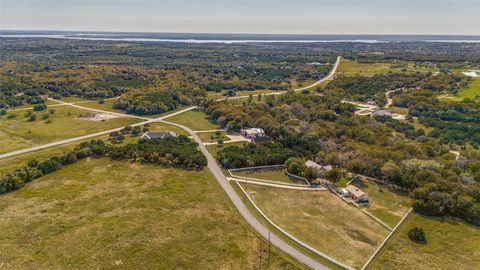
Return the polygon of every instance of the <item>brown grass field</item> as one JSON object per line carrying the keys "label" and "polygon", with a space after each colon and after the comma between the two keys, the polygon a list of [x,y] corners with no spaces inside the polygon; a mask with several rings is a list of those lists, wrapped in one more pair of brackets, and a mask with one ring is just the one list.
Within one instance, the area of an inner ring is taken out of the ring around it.
{"label": "brown grass field", "polygon": [[298,269],[299,265],[289,261],[273,249],[268,257],[268,244],[258,238],[237,216],[210,173],[206,170],[198,172],[104,159],[87,159],[36,180],[18,191],[0,196],[0,230],[5,233],[0,234],[0,265],[2,269],[210,269]]}

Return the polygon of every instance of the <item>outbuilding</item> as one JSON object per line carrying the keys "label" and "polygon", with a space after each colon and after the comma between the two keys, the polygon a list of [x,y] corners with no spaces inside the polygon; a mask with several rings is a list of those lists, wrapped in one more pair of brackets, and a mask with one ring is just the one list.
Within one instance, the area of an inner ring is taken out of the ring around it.
{"label": "outbuilding", "polygon": [[357,187],[352,185],[350,185],[346,187],[345,190],[348,191],[349,195],[354,201],[359,202],[363,202],[367,201],[368,203],[368,195]]}
{"label": "outbuilding", "polygon": [[177,137],[177,135],[175,132],[169,131],[163,131],[159,132],[148,132],[144,133],[141,137],[142,140],[157,139],[163,139],[171,137]]}

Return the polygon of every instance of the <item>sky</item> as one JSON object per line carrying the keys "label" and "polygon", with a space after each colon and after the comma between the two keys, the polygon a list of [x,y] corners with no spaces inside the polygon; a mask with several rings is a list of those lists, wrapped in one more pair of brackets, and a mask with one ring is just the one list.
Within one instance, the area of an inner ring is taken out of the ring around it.
{"label": "sky", "polygon": [[480,35],[480,0],[149,0],[0,0],[0,30],[60,30],[85,31],[154,32],[221,33],[310,34],[439,34]]}

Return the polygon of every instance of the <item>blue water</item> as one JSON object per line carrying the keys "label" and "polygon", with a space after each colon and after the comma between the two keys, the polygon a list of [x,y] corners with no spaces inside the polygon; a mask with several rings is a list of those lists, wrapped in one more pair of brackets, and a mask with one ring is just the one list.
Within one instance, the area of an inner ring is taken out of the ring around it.
{"label": "blue water", "polygon": [[53,31],[0,31],[0,38],[44,38],[67,39],[119,41],[158,42],[206,43],[296,43],[348,42],[367,43],[402,42],[437,42],[460,43],[480,43],[480,36],[460,36],[438,35],[282,35],[260,34],[209,34],[187,33],[119,33],[97,32],[75,32]]}

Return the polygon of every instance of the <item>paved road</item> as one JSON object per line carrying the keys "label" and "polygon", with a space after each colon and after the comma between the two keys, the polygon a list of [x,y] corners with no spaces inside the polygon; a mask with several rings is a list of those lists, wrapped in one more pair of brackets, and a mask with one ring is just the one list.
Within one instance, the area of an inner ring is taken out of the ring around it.
{"label": "paved road", "polygon": [[[109,134],[112,132],[119,131],[126,126],[121,127],[112,129],[95,133],[77,137],[54,142],[42,145],[32,147],[18,150],[4,154],[0,154],[0,159],[11,157],[40,150],[46,149],[52,147],[70,143],[87,139]],[[153,119],[149,119],[145,121],[130,125],[134,127],[143,125],[147,123],[151,123],[160,121],[166,118],[174,116],[196,108],[196,106],[193,106],[177,112],[176,112],[157,118]],[[81,107],[93,111],[99,111],[97,110],[85,107]],[[119,114],[123,116],[127,114]]]}
{"label": "paved road", "polygon": [[[332,69],[329,74],[325,77],[321,79],[310,85],[300,88],[293,89],[293,91],[298,91],[307,90],[312,88],[328,80],[332,80],[335,73],[340,63],[341,57],[342,56],[338,56],[334,65]],[[228,97],[216,99],[215,101],[231,100],[238,99],[248,98],[250,96],[246,95],[244,96]],[[277,91],[275,92],[267,93],[264,95],[281,95],[286,93],[289,91]]]}
{"label": "paved road", "polygon": [[101,113],[114,115],[122,117],[137,118],[137,119],[150,120],[151,118],[134,115],[121,113],[114,112],[97,109],[95,109],[79,105],[77,104],[79,103],[70,103],[59,100],[54,99],[50,98],[47,98],[48,100],[59,103],[60,104],[77,108],[87,110],[96,112]]}
{"label": "paved road", "polygon": [[[208,168],[212,173],[229,198],[242,216],[260,235],[266,239],[269,237],[269,230],[253,216],[243,202],[243,201],[237,194],[226,178],[216,161],[210,154],[198,136],[192,130],[185,126],[167,121],[159,121],[161,122],[181,128],[190,134],[194,141],[198,143],[200,151],[205,155],[208,161]],[[307,256],[279,238],[272,232],[270,232],[270,240],[272,244],[284,252],[313,269],[324,270],[330,269],[319,262]]]}
{"label": "paved road", "polygon": [[[151,119],[131,126],[137,126],[153,122],[159,122],[169,124],[180,128],[188,132],[195,142],[197,142],[201,151],[207,159],[208,163],[208,168],[244,219],[263,237],[266,239],[270,238],[271,243],[278,248],[302,263],[314,269],[323,270],[328,270],[328,267],[306,255],[279,238],[272,232],[268,229],[253,216],[228,181],[214,158],[210,154],[198,136],[194,131],[187,127],[182,125],[165,121],[166,118],[197,108],[193,106],[186,109],[155,119]],[[55,142],[47,144],[20,150],[0,155],[0,159],[40,150],[59,145],[108,134],[112,132],[121,130],[123,127],[78,137]],[[340,55],[328,76],[308,86],[296,89],[293,91],[300,91],[312,88],[321,83],[332,78],[340,62]],[[111,113],[106,111],[98,110],[85,107],[70,103],[64,103],[68,105],[83,109],[100,112]],[[269,93],[269,95],[278,95],[286,93],[288,91],[280,91],[282,92]],[[126,114],[114,113],[123,116],[127,116]],[[243,97],[235,97],[238,98],[245,98]]]}

